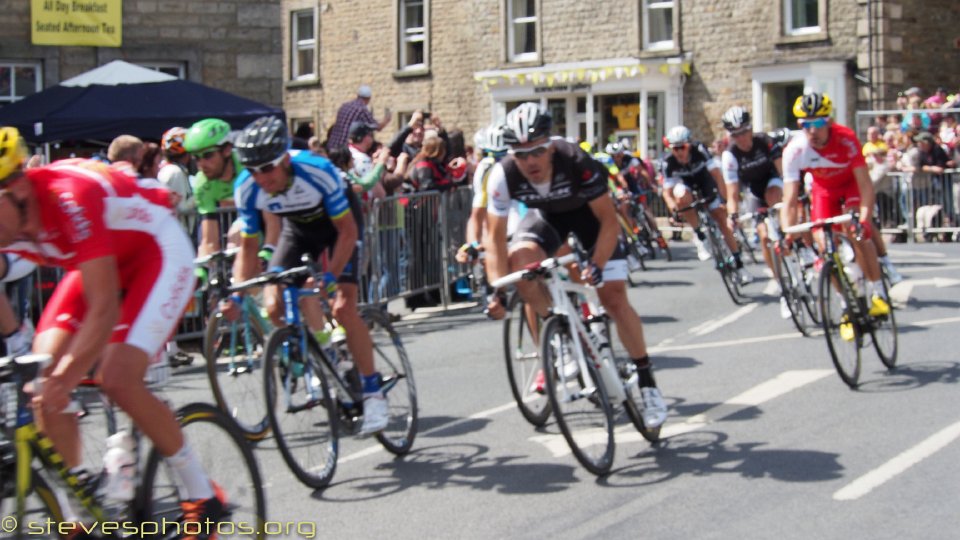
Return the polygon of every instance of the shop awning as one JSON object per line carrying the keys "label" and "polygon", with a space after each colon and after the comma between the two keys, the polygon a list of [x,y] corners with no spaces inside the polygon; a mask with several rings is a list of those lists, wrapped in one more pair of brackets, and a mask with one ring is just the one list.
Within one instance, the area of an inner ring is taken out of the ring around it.
{"label": "shop awning", "polygon": [[642,59],[632,57],[575,62],[547,64],[540,66],[481,71],[474,73],[474,79],[484,85],[484,89],[489,91],[492,87],[500,85],[514,86],[535,85],[545,85],[549,87],[579,83],[592,84],[602,81],[642,77],[652,72],[664,75],[691,74],[692,70],[691,56],[689,53],[682,56]]}

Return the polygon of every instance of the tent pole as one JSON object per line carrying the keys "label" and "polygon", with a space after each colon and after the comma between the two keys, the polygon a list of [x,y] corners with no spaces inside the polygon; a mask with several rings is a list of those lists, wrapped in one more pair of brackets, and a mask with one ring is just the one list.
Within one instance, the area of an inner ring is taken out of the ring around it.
{"label": "tent pole", "polygon": [[49,142],[45,142],[44,145],[44,160],[45,164],[49,164],[50,162],[50,146]]}

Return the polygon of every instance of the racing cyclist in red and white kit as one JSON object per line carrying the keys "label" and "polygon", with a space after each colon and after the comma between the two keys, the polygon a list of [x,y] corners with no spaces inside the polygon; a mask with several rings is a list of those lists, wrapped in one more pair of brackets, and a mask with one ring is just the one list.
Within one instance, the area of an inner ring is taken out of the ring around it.
{"label": "racing cyclist in red and white kit", "polygon": [[[218,522],[225,514],[222,497],[185,439],[172,410],[145,387],[144,376],[149,365],[156,359],[181,318],[193,291],[193,247],[171,211],[168,190],[140,187],[133,177],[112,166],[91,160],[71,159],[32,169],[22,168],[27,151],[16,128],[0,127],[0,250],[16,253],[43,265],[63,267],[66,272],[38,321],[33,351],[51,355],[54,360],[43,376],[42,391],[32,399],[39,428],[50,438],[72,472],[83,475],[77,415],[64,413],[73,389],[93,370],[103,392],[126,412],[176,472],[186,490],[182,505],[184,523]],[[208,538],[206,534],[182,536],[191,539]],[[82,533],[81,527],[75,527],[69,538]]]}
{"label": "racing cyclist in red and white kit", "polygon": [[[796,205],[804,172],[812,176],[811,197],[811,219],[815,221],[836,216],[851,210],[859,211],[859,227],[855,223],[846,229],[867,282],[867,294],[871,300],[869,312],[872,317],[890,314],[890,307],[882,281],[877,250],[870,238],[874,233],[871,221],[875,200],[874,190],[861,149],[861,145],[851,128],[834,123],[831,118],[832,102],[826,94],[811,92],[798,97],[792,109],[805,136],[793,138],[783,152],[784,197],[785,204],[781,211],[781,220],[785,228],[797,222]],[[823,248],[823,238],[817,240]],[[860,228],[859,240],[855,231]]]}

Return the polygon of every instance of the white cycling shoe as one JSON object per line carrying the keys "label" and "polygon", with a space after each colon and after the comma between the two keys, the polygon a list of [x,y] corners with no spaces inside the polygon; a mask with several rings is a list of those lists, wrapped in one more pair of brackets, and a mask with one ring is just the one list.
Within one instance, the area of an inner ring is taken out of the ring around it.
{"label": "white cycling shoe", "polygon": [[363,423],[359,435],[362,436],[369,436],[378,433],[387,427],[389,419],[389,411],[387,398],[380,392],[365,394],[363,402]]}
{"label": "white cycling shoe", "polygon": [[668,413],[668,409],[659,389],[655,387],[640,387],[641,398],[643,406],[641,411],[641,415],[645,426],[652,429],[661,426],[667,418]]}

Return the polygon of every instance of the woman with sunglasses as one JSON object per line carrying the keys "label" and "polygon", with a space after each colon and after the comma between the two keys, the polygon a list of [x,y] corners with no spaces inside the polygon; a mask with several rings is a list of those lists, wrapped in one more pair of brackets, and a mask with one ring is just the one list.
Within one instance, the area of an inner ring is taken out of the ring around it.
{"label": "woman with sunglasses", "polygon": [[[812,175],[811,198],[811,220],[827,219],[852,210],[859,211],[859,239],[854,225],[847,232],[868,283],[871,317],[890,314],[889,301],[882,283],[877,248],[872,239],[873,233],[871,224],[875,201],[875,195],[860,142],[851,128],[834,123],[830,117],[832,113],[832,102],[826,94],[811,92],[798,97],[792,110],[805,136],[793,137],[783,153],[784,193],[785,206],[781,209],[781,223],[785,229],[798,221],[796,210],[801,172]],[[823,242],[822,235],[818,240],[822,252]]]}
{"label": "woman with sunglasses", "polygon": [[[487,185],[488,203],[484,245],[487,255],[487,272],[491,282],[513,271],[553,256],[570,252],[564,241],[572,231],[590,253],[591,263],[580,269],[576,280],[604,286],[596,290],[601,302],[616,325],[619,338],[637,367],[643,407],[641,413],[645,425],[651,429],[662,425],[666,418],[668,410],[652,374],[652,364],[647,353],[641,320],[629,302],[626,294],[627,262],[618,242],[620,227],[615,206],[609,194],[607,169],[575,144],[551,138],[552,117],[535,103],[522,103],[507,115],[502,137],[508,148],[508,156],[492,167]],[[547,317],[550,300],[538,283],[524,281],[516,284],[520,295],[540,316]],[[521,220],[511,241],[507,241],[507,225],[511,204],[515,199],[530,208]],[[505,315],[504,299],[502,293],[492,295],[487,307],[490,318],[499,319]],[[542,373],[535,385],[534,391],[542,392]]]}

